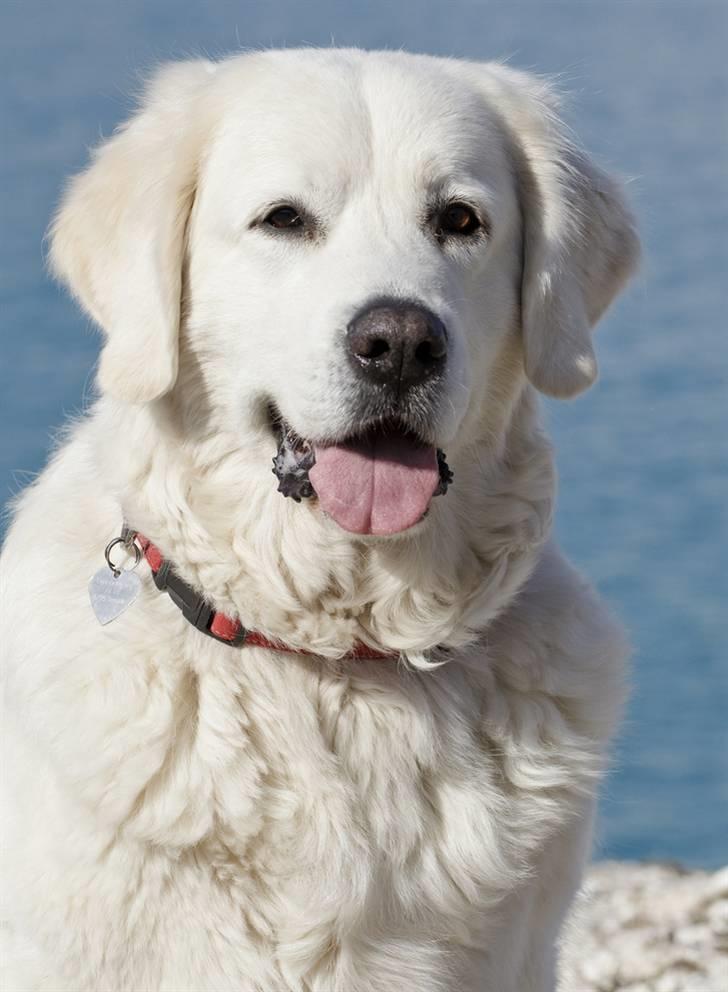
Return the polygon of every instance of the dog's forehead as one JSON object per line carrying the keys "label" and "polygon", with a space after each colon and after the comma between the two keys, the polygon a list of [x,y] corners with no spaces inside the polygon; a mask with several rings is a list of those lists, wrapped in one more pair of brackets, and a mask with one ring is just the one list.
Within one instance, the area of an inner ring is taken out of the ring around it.
{"label": "dog's forehead", "polygon": [[208,155],[208,171],[237,175],[264,198],[303,188],[337,188],[344,196],[352,184],[378,178],[394,189],[400,184],[411,190],[453,179],[473,179],[497,187],[509,172],[503,128],[496,113],[470,82],[441,67],[435,59],[398,58],[396,53],[288,53],[266,53],[252,64],[243,65],[225,81],[220,127]]}

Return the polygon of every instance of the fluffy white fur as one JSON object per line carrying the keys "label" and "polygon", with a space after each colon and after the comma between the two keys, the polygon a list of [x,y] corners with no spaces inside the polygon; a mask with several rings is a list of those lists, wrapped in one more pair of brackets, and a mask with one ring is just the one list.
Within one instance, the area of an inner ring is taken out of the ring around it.
{"label": "fluffy white fur", "polygon": [[[594,792],[622,698],[624,646],[620,630],[549,541],[554,485],[551,451],[538,426],[535,391],[570,397],[591,383],[597,371],[589,331],[634,266],[637,240],[618,188],[567,139],[548,86],[512,69],[394,53],[308,50],[263,53],[167,66],[152,80],[137,116],[101,147],[67,192],[52,231],[52,264],[105,333],[98,400],[18,506],[2,559],[2,649],[7,705],[5,718],[7,989],[61,992],[390,992],[395,989],[524,992],[553,990],[557,935],[588,851]],[[342,531],[311,502],[295,505],[275,492],[265,403],[272,398],[301,435],[336,439],[351,432],[351,383],[336,343],[352,314],[370,297],[415,297],[440,315],[451,334],[447,384],[430,428],[455,473],[455,483],[420,525],[396,539],[358,539]],[[140,599],[116,622],[100,628],[88,604],[87,584],[124,517],[146,534],[217,607],[309,654],[228,648],[200,635],[153,585],[145,564]],[[439,246],[422,225],[428,199],[434,192],[475,202],[490,216],[489,239],[471,248]],[[295,197],[321,220],[317,238],[275,238],[250,223],[270,204]],[[401,652],[401,664],[343,658],[355,640]]]}

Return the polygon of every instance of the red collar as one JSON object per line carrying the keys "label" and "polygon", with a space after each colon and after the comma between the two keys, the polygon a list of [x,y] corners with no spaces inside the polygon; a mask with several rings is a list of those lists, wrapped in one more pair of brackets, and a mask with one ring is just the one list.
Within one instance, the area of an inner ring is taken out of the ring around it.
{"label": "red collar", "polygon": [[[202,633],[230,646],[255,646],[277,651],[310,655],[314,652],[303,651],[269,639],[257,632],[246,630],[239,620],[214,610],[209,603],[174,571],[170,562],[164,558],[159,549],[139,532],[127,531],[128,539],[133,535],[151,569],[155,584],[160,591],[165,591],[190,623]],[[346,657],[351,659],[398,660],[400,654],[377,651],[358,641]]]}

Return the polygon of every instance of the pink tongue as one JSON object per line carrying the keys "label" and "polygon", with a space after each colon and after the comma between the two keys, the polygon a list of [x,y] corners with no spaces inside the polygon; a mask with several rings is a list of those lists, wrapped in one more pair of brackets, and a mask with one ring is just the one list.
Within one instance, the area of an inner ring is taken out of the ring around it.
{"label": "pink tongue", "polygon": [[427,509],[440,480],[435,447],[421,445],[403,434],[372,436],[357,442],[315,448],[316,462],[308,474],[322,507],[344,530],[362,534],[385,535],[397,533],[416,524]]}

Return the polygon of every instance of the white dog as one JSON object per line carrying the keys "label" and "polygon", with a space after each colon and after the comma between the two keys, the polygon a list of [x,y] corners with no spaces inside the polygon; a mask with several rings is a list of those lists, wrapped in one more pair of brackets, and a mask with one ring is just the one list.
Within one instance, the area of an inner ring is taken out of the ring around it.
{"label": "white dog", "polygon": [[5,670],[7,989],[82,992],[393,992],[541,992],[554,988],[558,933],[588,852],[593,797],[622,698],[624,646],[620,630],[549,541],[554,491],[552,452],[538,425],[536,391],[570,398],[591,384],[597,374],[589,331],[635,266],[637,240],[619,189],[567,138],[548,85],[510,68],[386,52],[295,50],[171,65],[156,74],[135,117],[96,152],[89,168],[71,183],[52,229],[52,264],[106,335],[99,371],[100,397],[19,504],[2,562],[2,645]]}

